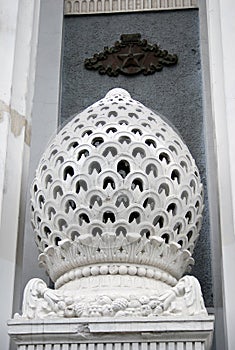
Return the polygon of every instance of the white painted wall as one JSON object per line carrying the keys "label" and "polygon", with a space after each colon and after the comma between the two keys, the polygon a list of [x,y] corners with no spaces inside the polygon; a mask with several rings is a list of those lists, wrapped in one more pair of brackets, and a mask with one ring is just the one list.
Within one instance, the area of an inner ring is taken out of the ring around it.
{"label": "white painted wall", "polygon": [[[16,1],[13,7],[14,0],[9,1],[9,3],[3,0],[1,0],[0,3],[1,10],[0,13],[0,21],[1,25],[0,36],[0,43],[1,47],[0,58],[0,73],[1,77],[0,82],[0,133],[1,137],[0,170],[0,221],[1,223],[2,201],[3,193],[4,189],[5,167],[6,158],[7,142],[8,129],[9,119],[9,106],[11,94],[12,77],[13,71],[14,51],[16,31],[16,25],[18,5]],[[13,11],[8,11],[12,7]]]}
{"label": "white painted wall", "polygon": [[226,111],[227,123],[228,127],[229,149],[230,165],[232,184],[233,204],[233,208],[235,208],[235,164],[234,160],[235,142],[234,131],[235,133],[235,44],[234,46],[235,38],[235,21],[233,15],[235,12],[235,2],[232,0],[228,0],[224,1],[220,0],[221,26],[222,46],[223,64],[224,72],[224,88]]}
{"label": "white painted wall", "polygon": [[22,182],[23,166],[28,147],[29,139],[28,135],[30,120],[30,111],[32,103],[32,94],[28,94],[29,83],[34,80],[32,56],[32,48],[33,26],[39,14],[37,4],[29,0],[14,1],[16,0],[5,1],[1,0],[0,5],[0,20],[1,24],[0,33],[1,52],[0,59],[0,98],[1,102],[0,107],[0,134],[1,142],[0,163],[1,167],[0,176],[0,255],[1,278],[0,299],[1,303],[0,322],[0,345],[3,350],[8,349],[9,341],[6,322],[12,315],[12,311],[16,257],[17,237],[18,233],[20,201],[22,194]]}
{"label": "white painted wall", "polygon": [[[0,266],[1,270],[0,307],[0,349],[7,350],[9,346],[6,321],[12,317],[13,297],[15,293],[14,308],[21,301],[19,290],[22,291],[24,278],[22,265],[26,266],[26,273],[32,269],[27,253],[31,259],[34,252],[28,251],[28,242],[33,237],[24,236],[24,219],[27,212],[25,205],[27,201],[28,179],[33,174],[37,162],[47,143],[49,138],[56,130],[59,104],[61,47],[62,41],[63,0],[41,0],[37,1],[27,0],[0,0],[0,137],[1,146],[0,151]],[[31,131],[33,135],[33,141],[31,144]],[[37,261],[37,257],[34,261],[34,268]]]}
{"label": "white painted wall", "polygon": [[235,36],[235,23],[234,19],[235,7],[235,2],[231,0],[207,0],[207,11],[209,42],[209,51],[211,82],[212,108],[215,130],[216,142],[219,194],[220,217],[222,250],[222,254],[220,264],[222,271],[223,281],[223,294],[225,305],[225,317],[228,345],[228,350],[233,350],[235,346],[235,334],[234,330],[235,320],[235,280],[234,276],[235,256],[234,207],[235,209],[235,164],[234,160],[235,148],[235,140],[234,136],[235,128],[235,50],[234,46]]}
{"label": "white painted wall", "polygon": [[[9,244],[13,243],[13,252],[15,249],[15,232],[8,237],[9,233],[2,229],[4,219],[3,218],[4,212],[3,214],[4,201],[7,195],[8,188],[7,179],[7,165],[8,161],[7,157],[8,153],[8,142],[10,126],[10,114],[9,107],[11,95],[12,77],[13,72],[14,52],[18,6],[18,2],[13,0],[8,2],[1,0],[0,5],[1,9],[0,14],[0,21],[1,25],[0,36],[0,44],[1,48],[0,59],[0,101],[0,138],[1,142],[0,153],[0,256],[1,278],[0,298],[1,302],[0,325],[0,337],[3,349],[7,349],[8,343],[8,339],[6,336],[6,320],[11,314],[13,295],[14,271],[14,253],[10,252]],[[8,288],[4,288],[5,284]]]}
{"label": "white painted wall", "polygon": [[[62,38],[63,16],[63,0],[41,0],[40,8],[36,68],[36,77],[34,87],[34,97],[32,111],[32,118],[30,154],[29,169],[27,185],[27,190],[33,180],[38,163],[52,135],[56,133],[58,125],[59,104],[60,92],[60,71]],[[26,209],[24,214],[25,220],[25,224],[20,233],[23,244],[18,251],[18,272],[16,278],[15,298],[19,299],[15,302],[15,311],[19,312],[19,304],[21,307],[22,297],[22,291],[27,282],[32,278],[39,277],[48,282],[48,277],[43,269],[38,267],[38,250],[34,241],[34,237],[30,219],[31,214],[30,205],[30,195],[28,190],[26,201]]]}
{"label": "white painted wall", "polygon": [[1,26],[0,35],[1,51],[0,60],[1,78],[0,85],[0,96],[1,100],[8,105],[11,97],[11,86],[13,70],[14,52],[15,41],[16,33],[16,27],[18,8],[18,1],[12,0],[7,1],[1,0],[0,3],[1,10],[0,13]]}

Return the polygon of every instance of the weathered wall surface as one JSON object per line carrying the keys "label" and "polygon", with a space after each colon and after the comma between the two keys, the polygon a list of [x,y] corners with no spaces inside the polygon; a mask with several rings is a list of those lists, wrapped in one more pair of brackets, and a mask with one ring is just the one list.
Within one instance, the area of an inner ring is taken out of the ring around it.
{"label": "weathered wall surface", "polygon": [[[203,228],[194,255],[196,262],[192,272],[201,283],[206,306],[213,306],[213,299],[210,254],[209,223],[208,206],[206,184],[206,170],[202,97],[200,48],[199,43],[199,19],[197,10],[189,10],[185,11],[173,11],[129,14],[65,17],[64,24],[64,45],[62,79],[61,114],[61,124],[65,123],[70,117],[104,96],[110,88],[121,87],[127,89],[134,98],[166,117],[178,130],[187,144],[198,165],[205,187],[205,207]],[[84,68],[84,59],[92,57],[94,53],[102,51],[104,46],[112,46],[119,38],[122,33],[141,33],[143,39],[147,39],[151,44],[158,43],[160,47],[178,55],[179,59],[177,66],[165,68],[161,72],[147,77],[142,75],[130,77],[124,76],[114,77],[102,76],[94,71],[89,71]]]}
{"label": "weathered wall surface", "polygon": [[30,137],[30,126],[31,116],[30,114],[33,90],[34,74],[34,58],[32,52],[34,48],[34,40],[37,34],[33,30],[33,21],[36,19],[38,11],[38,5],[26,0],[16,1],[1,2],[0,21],[1,25],[0,34],[1,49],[0,60],[0,177],[0,255],[1,277],[0,299],[1,303],[0,324],[0,349],[9,349],[9,338],[7,332],[7,321],[12,315],[12,310],[14,290],[14,279],[17,267],[17,244],[19,241],[18,233],[23,221],[21,214],[24,210],[25,192],[25,184],[27,177],[27,160],[29,151]]}

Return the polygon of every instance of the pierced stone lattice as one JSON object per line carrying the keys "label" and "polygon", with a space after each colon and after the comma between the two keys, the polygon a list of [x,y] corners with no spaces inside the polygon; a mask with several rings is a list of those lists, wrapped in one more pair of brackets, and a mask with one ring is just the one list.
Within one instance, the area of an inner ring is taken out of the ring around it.
{"label": "pierced stone lattice", "polygon": [[[115,89],[109,92],[106,97],[79,114],[59,132],[42,157],[32,187],[32,219],[36,242],[41,252],[39,260],[46,268],[51,278],[59,286],[74,278],[92,275],[92,265],[100,266],[93,273],[102,275],[102,264],[116,264],[118,274],[125,274],[119,272],[122,264],[126,266],[126,273],[138,274],[138,268],[143,264],[154,272],[149,273],[153,278],[166,281],[170,285],[174,285],[193,261],[191,255],[201,227],[203,204],[203,190],[198,170],[188,149],[176,132],[156,114],[138,102],[133,100],[125,90]],[[130,266],[137,266],[136,271],[129,273]],[[159,275],[159,271],[164,271],[164,277]],[[103,274],[112,274],[108,269]]]}

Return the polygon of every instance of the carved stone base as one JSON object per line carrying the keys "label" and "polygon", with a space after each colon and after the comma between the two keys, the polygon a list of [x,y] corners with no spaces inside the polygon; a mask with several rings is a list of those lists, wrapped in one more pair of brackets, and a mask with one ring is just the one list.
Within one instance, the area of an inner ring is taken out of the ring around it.
{"label": "carved stone base", "polygon": [[211,346],[214,318],[213,316],[198,317],[194,316],[185,318],[169,317],[147,318],[94,318],[41,320],[10,320],[8,324],[9,326],[9,334],[18,346],[18,350],[104,350],[118,350],[122,349],[127,350],[190,350],[209,350]]}
{"label": "carved stone base", "polygon": [[[106,278],[111,276],[95,276],[82,279],[82,286],[73,281],[56,290],[49,289],[44,281],[36,278],[29,281],[24,292],[22,315],[16,314],[15,318],[31,319],[89,317],[124,317],[179,316],[183,317],[194,316],[208,316],[204,303],[201,292],[200,284],[196,278],[192,276],[185,276],[179,280],[177,284],[173,287],[158,281],[151,279],[143,279],[142,286],[138,288],[137,282],[134,276],[130,276],[126,279],[122,276],[112,276],[112,278],[118,277],[119,281],[118,285],[113,282],[109,287]],[[95,288],[96,294],[92,290],[91,286],[101,286],[99,285],[106,282],[106,288]],[[136,283],[136,288],[131,288],[132,278]],[[153,282],[152,289],[148,288],[148,283]],[[87,287],[85,292],[83,286]]]}

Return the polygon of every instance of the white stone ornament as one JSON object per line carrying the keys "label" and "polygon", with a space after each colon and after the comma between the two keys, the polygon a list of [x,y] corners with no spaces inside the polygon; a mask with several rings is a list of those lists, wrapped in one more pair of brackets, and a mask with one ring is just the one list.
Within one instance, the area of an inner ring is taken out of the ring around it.
{"label": "white stone ornament", "polygon": [[140,296],[138,295],[130,294],[125,297],[120,297],[115,292],[111,295],[103,295],[97,296],[88,294],[82,296],[72,290],[50,290],[43,281],[39,279],[32,279],[28,284],[25,290],[22,316],[16,315],[16,318],[37,319],[51,318],[92,317],[96,317],[103,316],[107,317],[140,316],[181,316],[185,317],[198,315],[203,316],[207,315],[200,289],[199,283],[195,277],[191,276],[184,276],[177,284],[160,295],[154,294],[149,296],[145,295]]}
{"label": "white stone ornament", "polygon": [[22,318],[119,316],[200,315],[206,314],[199,283],[194,277],[183,275],[193,262],[192,253],[201,228],[203,205],[203,189],[197,167],[187,147],[177,133],[159,116],[140,103],[132,99],[128,92],[122,89],[112,89],[105,97],[74,117],[57,135],[48,147],[40,161],[32,187],[31,193],[32,221],[36,242],[40,251],[39,262],[47,271],[50,277],[55,283],[55,290],[50,290],[43,281],[37,279],[31,280],[25,290]]}

